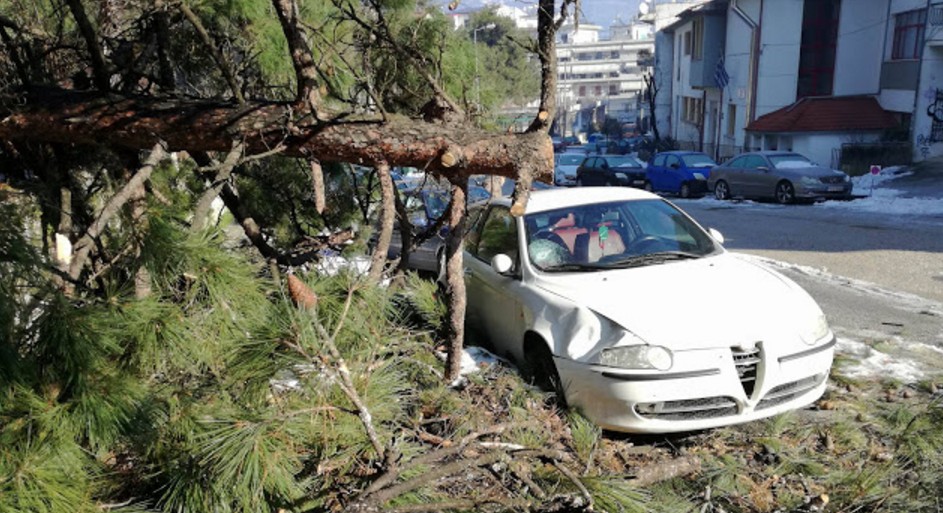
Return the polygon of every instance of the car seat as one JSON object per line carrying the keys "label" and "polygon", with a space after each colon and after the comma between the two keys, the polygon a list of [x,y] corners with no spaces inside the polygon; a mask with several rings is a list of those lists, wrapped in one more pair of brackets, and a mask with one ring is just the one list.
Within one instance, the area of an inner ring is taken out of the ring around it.
{"label": "car seat", "polygon": [[593,263],[605,256],[624,253],[626,247],[619,232],[611,227],[613,222],[604,221],[595,224],[592,228],[576,236],[574,244],[574,259],[578,262]]}

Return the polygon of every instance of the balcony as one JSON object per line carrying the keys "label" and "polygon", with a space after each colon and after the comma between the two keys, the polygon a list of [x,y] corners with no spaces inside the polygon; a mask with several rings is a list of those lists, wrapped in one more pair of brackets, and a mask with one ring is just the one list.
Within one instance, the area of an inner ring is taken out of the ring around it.
{"label": "balcony", "polygon": [[927,41],[930,46],[943,46],[943,3],[935,3],[929,7],[928,14],[928,20]]}

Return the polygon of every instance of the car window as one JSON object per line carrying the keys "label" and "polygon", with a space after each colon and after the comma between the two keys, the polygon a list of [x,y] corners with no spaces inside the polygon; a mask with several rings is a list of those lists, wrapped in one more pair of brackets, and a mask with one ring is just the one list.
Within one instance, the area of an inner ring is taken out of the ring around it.
{"label": "car window", "polygon": [[670,168],[673,164],[677,164],[678,166],[682,165],[680,160],[677,156],[673,155],[669,155],[666,159],[665,165]]}
{"label": "car window", "polygon": [[679,210],[661,199],[594,203],[567,207],[556,210],[529,214],[523,219],[526,229],[527,255],[531,264],[539,270],[549,272],[587,272],[623,266],[654,265],[679,258],[697,258],[719,251],[710,236]]}
{"label": "car window", "polygon": [[663,166],[665,165],[666,155],[657,155],[654,160],[653,163],[654,166]]}
{"label": "car window", "polygon": [[501,206],[496,206],[491,209],[482,227],[475,255],[480,259],[488,263],[496,254],[506,254],[516,261],[518,254],[518,243],[516,218],[511,215],[508,208]]}
{"label": "car window", "polygon": [[638,160],[632,157],[612,157],[608,158],[608,162],[611,167],[640,167]]}
{"label": "car window", "polygon": [[713,250],[713,245],[708,238],[704,237],[703,231],[699,229],[675,208],[661,200],[651,200],[647,202],[637,202],[631,212],[641,232],[637,238],[654,237],[670,242],[678,247],[670,248],[684,251],[693,251],[703,254]]}
{"label": "car window", "polygon": [[686,167],[706,167],[715,166],[716,162],[708,156],[704,154],[689,154],[682,157],[681,158]]}
{"label": "car window", "polygon": [[755,170],[760,167],[767,167],[768,165],[766,161],[762,156],[756,155],[750,155],[747,163],[746,164],[746,168],[750,169]]}
{"label": "car window", "polygon": [[563,154],[559,155],[557,163],[560,165],[578,165],[582,162],[584,157],[580,155],[574,154]]}
{"label": "car window", "polygon": [[727,163],[725,167],[736,169],[740,169],[744,168],[748,161],[749,156],[741,156],[736,158],[735,158]]}
{"label": "car window", "polygon": [[483,222],[484,215],[487,211],[486,205],[479,205],[468,210],[466,217],[466,234],[464,238],[465,247],[471,254],[477,254],[477,248]]}
{"label": "car window", "polygon": [[776,169],[800,169],[804,168],[815,167],[815,164],[805,157],[798,154],[785,154],[781,155],[773,155],[768,158]]}

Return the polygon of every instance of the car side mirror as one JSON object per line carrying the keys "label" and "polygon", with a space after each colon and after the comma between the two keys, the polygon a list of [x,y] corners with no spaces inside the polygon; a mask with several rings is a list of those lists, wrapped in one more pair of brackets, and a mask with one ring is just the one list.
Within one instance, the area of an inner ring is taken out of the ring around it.
{"label": "car side mirror", "polygon": [[718,243],[723,244],[725,240],[724,236],[721,232],[714,228],[709,228],[709,233]]}
{"label": "car side mirror", "polygon": [[491,261],[491,266],[498,274],[507,275],[512,271],[513,265],[513,260],[507,254],[496,254]]}

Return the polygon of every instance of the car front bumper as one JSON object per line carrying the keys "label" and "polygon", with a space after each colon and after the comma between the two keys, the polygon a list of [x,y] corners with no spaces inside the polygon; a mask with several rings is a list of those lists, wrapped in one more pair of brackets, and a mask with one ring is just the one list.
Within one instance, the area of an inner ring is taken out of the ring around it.
{"label": "car front bumper", "polygon": [[639,433],[663,433],[699,430],[741,423],[768,417],[808,405],[816,400],[824,393],[834,354],[835,338],[832,334],[815,345],[787,354],[768,352],[765,344],[759,344],[746,367],[742,354],[730,348],[721,348],[676,352],[673,368],[668,371],[634,371],[583,363],[563,358],[554,358],[566,394],[568,403],[578,408],[589,418],[605,429]]}
{"label": "car front bumper", "polygon": [[814,199],[827,198],[847,198],[851,196],[852,188],[852,183],[843,183],[839,184],[803,185],[795,190],[797,198]]}

